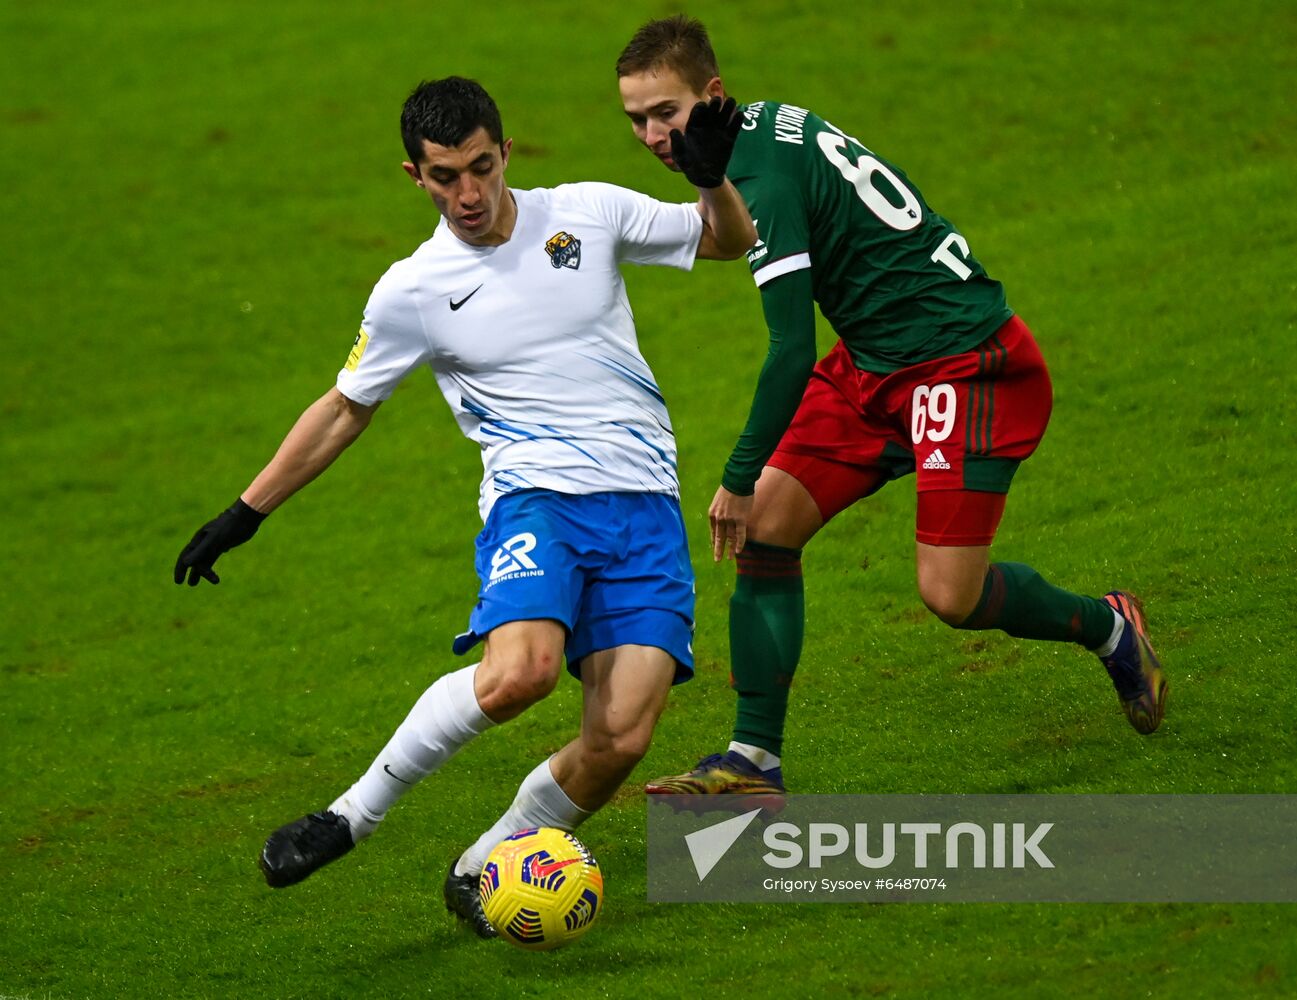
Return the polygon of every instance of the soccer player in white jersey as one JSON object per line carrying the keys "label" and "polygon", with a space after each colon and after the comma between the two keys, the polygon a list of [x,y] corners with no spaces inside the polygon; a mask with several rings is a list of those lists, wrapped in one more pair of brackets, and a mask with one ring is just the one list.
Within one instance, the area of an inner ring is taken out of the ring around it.
{"label": "soccer player in white jersey", "polygon": [[321,472],[367,427],[375,410],[409,372],[429,365],[464,434],[482,448],[484,467],[479,506],[486,525],[477,540],[478,601],[453,649],[461,655],[482,640],[481,662],[444,673],[429,687],[367,771],[328,807],[276,830],[265,844],[259,863],[271,887],[293,885],[370,835],[395,801],[481,731],[517,716],[556,687],[563,658],[584,687],[580,735],[529,773],[503,817],[452,864],[444,887],[447,906],[483,937],[495,936],[477,899],[477,877],[493,845],[520,829],[543,826],[571,830],[607,801],[644,754],[671,685],[692,675],[693,579],[679,506],[674,436],[663,398],[641,353],[618,264],[628,262],[690,268],[695,259],[736,259],[756,242],[756,229],[724,172],[741,120],[732,101],[699,105],[677,142],[677,160],[701,195],[696,204],[666,204],[612,185],[587,183],[532,190],[511,190],[503,179],[511,150],[493,100],[475,81],[452,77],[419,85],[403,107],[401,125],[411,179],[432,198],[442,218],[431,238],[382,277],[370,297],[359,334],[334,387],[304,412],[270,461],[234,505],[200,529],[176,562],[175,583],[219,582],[212,565],[221,554],[251,538],[266,515]]}

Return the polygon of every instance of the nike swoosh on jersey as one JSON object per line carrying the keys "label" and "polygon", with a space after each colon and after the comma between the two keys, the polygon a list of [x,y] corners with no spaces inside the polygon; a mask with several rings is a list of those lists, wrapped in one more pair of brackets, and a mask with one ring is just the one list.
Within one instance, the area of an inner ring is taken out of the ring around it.
{"label": "nike swoosh on jersey", "polygon": [[471,299],[482,286],[480,283],[476,288],[462,299],[457,302],[451,299],[449,304],[452,311],[456,311]]}

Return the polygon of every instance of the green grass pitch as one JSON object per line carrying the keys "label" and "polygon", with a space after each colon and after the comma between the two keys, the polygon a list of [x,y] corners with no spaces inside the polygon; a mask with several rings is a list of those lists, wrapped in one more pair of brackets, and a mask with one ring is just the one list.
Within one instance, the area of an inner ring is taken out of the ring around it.
{"label": "green grass pitch", "polygon": [[[470,609],[479,456],[459,435],[426,373],[404,385],[356,448],[221,564],[220,587],[174,588],[170,566],[194,528],[232,501],[345,358],[372,282],[429,234],[435,215],[399,170],[398,107],[418,79],[456,72],[479,77],[497,98],[516,147],[508,178],[518,188],[598,178],[684,201],[691,190],[635,145],[618,103],[611,63],[634,28],[667,5],[330,3],[91,3],[0,4],[0,211],[6,387],[0,443],[5,525],[0,537],[0,996],[16,998],[526,996],[1242,997],[1297,994],[1297,911],[1256,905],[651,906],[644,901],[644,778],[689,764],[729,735],[725,608],[734,575],[705,556],[706,511],[765,349],[758,299],[741,263],[628,275],[644,348],[673,407],[699,587],[698,680],[674,693],[651,754],[616,801],[582,830],[607,872],[608,912],[581,945],[540,956],[469,938],[440,909],[444,865],[504,808],[521,776],[574,732],[579,691],[570,681],[522,719],[484,737],[395,809],[379,834],[346,860],[287,893],[267,890],[253,861],[267,831],[327,802],[361,770],[429,681],[455,664],[447,645]],[[1297,12],[1278,0],[1130,3],[1100,0],[845,5],[701,0],[730,89],[741,99],[781,99],[811,107],[904,167],[937,210],[952,217],[1038,337],[1056,380],[1054,425],[1015,483],[996,551],[1087,593],[1127,586],[1143,596],[1175,689],[1162,731],[1142,740],[1125,724],[1101,668],[1076,649],[951,632],[922,611],[912,580],[912,487],[899,483],[831,525],[807,551],[808,636],[790,723],[787,775],[795,790],[825,792],[1293,792],[1297,773],[1293,657],[1297,276]]]}

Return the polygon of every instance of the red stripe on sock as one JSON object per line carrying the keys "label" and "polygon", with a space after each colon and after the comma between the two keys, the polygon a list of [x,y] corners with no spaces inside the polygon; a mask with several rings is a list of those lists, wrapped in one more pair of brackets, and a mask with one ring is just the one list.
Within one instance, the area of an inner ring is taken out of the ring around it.
{"label": "red stripe on sock", "polygon": [[800,555],[801,551],[769,548],[771,547],[753,545],[745,548],[737,557],[738,574],[755,577],[779,577],[798,576],[802,574]]}

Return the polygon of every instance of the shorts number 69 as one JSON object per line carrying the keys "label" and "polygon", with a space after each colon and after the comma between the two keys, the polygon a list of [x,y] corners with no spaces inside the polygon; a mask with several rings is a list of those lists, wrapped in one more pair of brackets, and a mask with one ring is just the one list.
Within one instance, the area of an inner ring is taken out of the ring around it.
{"label": "shorts number 69", "polygon": [[912,442],[917,445],[926,437],[931,442],[944,441],[954,428],[957,398],[953,385],[943,383],[935,386],[919,385],[913,391],[911,407],[911,432]]}

